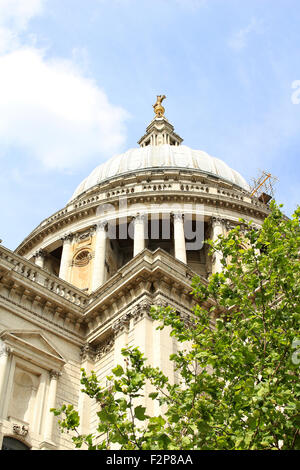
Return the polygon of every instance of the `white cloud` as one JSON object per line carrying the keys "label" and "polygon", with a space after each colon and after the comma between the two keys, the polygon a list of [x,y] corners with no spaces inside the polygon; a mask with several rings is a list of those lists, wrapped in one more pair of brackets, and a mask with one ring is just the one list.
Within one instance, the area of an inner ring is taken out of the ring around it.
{"label": "white cloud", "polygon": [[45,4],[45,0],[0,0],[0,53],[6,52],[20,46],[19,35],[27,29],[29,21],[34,17],[42,13]]}
{"label": "white cloud", "polygon": [[54,168],[69,168],[80,165],[82,159],[92,154],[105,152],[109,155],[118,149],[124,140],[123,122],[126,117],[125,111],[110,104],[104,92],[91,80],[84,78],[70,61],[51,60],[47,62],[40,50],[29,48],[23,48],[0,57],[0,114],[6,118],[0,121],[0,140],[8,146],[15,146],[24,147],[47,167]]}
{"label": "white cloud", "polygon": [[35,15],[41,13],[45,0],[0,0],[0,115],[4,118],[0,119],[0,155],[7,155],[7,149],[15,148],[23,149],[47,168],[67,169],[77,167],[87,159],[100,153],[109,156],[118,150],[125,140],[124,122],[128,114],[121,108],[111,104],[103,90],[92,80],[84,76],[77,60],[47,59],[45,51],[21,43],[19,34],[27,29],[29,20]]}
{"label": "white cloud", "polygon": [[238,50],[236,51],[241,50],[246,47],[249,36],[251,33],[260,34],[263,32],[263,23],[255,18],[252,18],[250,22],[246,27],[241,29],[237,32],[233,34],[229,41],[229,46],[233,49]]}

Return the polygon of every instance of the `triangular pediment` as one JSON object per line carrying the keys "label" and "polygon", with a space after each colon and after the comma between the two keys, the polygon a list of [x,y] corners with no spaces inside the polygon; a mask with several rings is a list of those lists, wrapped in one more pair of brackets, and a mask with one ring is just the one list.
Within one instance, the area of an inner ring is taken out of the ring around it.
{"label": "triangular pediment", "polygon": [[6,330],[1,336],[9,339],[9,343],[18,343],[24,347],[36,352],[42,356],[46,356],[62,363],[66,362],[63,356],[51,342],[46,338],[44,334],[37,330],[33,331],[31,330],[27,331],[21,330]]}

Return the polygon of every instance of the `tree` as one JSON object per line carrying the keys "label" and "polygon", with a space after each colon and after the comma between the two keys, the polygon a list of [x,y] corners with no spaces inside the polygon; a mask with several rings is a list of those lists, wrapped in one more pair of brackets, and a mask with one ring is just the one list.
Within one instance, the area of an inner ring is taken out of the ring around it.
{"label": "tree", "polygon": [[[126,348],[121,352],[126,359],[126,367],[116,366],[109,378],[112,387],[108,390],[101,389],[94,373],[88,377],[82,369],[83,392],[96,399],[99,405],[97,433],[103,437],[97,440],[94,435],[76,435],[80,417],[71,404],[52,411],[61,418],[59,423],[62,431],[74,431],[73,441],[78,448],[84,443],[91,449],[109,449],[114,442],[124,449],[299,449],[299,369],[300,357],[296,351],[299,319],[300,276],[299,269],[300,235],[299,225],[300,207],[291,219],[287,219],[276,204],[272,202],[270,214],[259,229],[245,221],[215,242],[209,241],[212,253],[217,251],[222,254],[223,271],[211,276],[207,286],[197,276],[191,286],[197,303],[191,314],[189,329],[178,312],[170,307],[151,307],[151,316],[160,322],[160,328],[170,324],[173,336],[183,345],[182,350],[170,357],[179,373],[179,382],[172,386],[163,372],[148,365],[144,356],[137,348]],[[136,399],[142,396],[146,381],[153,385],[153,392],[149,396],[163,407],[163,416],[148,416],[144,407],[135,405]],[[209,300],[211,307],[206,308]]]}

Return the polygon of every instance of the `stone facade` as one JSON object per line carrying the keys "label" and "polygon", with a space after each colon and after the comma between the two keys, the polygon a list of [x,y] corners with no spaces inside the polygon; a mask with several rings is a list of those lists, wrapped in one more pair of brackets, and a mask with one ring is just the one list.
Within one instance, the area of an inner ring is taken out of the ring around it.
{"label": "stone facade", "polygon": [[[107,386],[106,377],[114,366],[122,361],[121,349],[127,345],[139,346],[151,364],[162,368],[172,383],[178,379],[168,358],[179,347],[166,329],[159,331],[149,315],[150,306],[156,304],[173,306],[188,320],[193,303],[190,293],[190,281],[197,272],[205,284],[209,275],[222,269],[218,255],[212,258],[202,240],[208,238],[215,239],[237,223],[240,217],[253,220],[259,226],[268,213],[268,206],[251,197],[246,189],[203,171],[193,168],[173,168],[166,165],[160,168],[143,168],[139,171],[116,174],[76,196],[64,208],[42,222],[21,244],[14,252],[0,245],[0,446],[12,437],[32,449],[73,449],[69,436],[59,432],[55,416],[48,410],[67,402],[78,408],[82,417],[81,431],[85,433],[94,432],[97,422],[97,404],[80,392],[80,368],[96,371],[103,386]],[[155,118],[140,141],[141,146],[180,146],[182,140],[163,116]],[[145,403],[151,413],[160,413],[151,400]],[[195,232],[202,234],[198,240],[192,238]]]}

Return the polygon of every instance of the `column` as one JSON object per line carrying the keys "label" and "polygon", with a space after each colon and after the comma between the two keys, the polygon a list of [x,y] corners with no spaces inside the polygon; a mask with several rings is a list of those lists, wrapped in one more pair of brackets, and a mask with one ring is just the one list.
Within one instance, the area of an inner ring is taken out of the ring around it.
{"label": "column", "polygon": [[46,406],[45,420],[44,427],[44,438],[46,442],[52,442],[52,436],[55,416],[50,410],[51,408],[55,408],[56,404],[57,381],[61,374],[60,372],[53,370],[49,371],[50,379],[50,383],[48,392],[48,396]]}
{"label": "column", "polygon": [[145,221],[147,220],[147,216],[144,214],[137,214],[137,215],[134,219],[134,246],[133,255],[134,257],[143,250],[144,250],[145,246]]}
{"label": "column", "polygon": [[107,221],[101,221],[97,226],[96,232],[95,247],[95,252],[93,268],[92,290],[94,291],[104,283],[105,277],[105,263],[106,249],[107,227]]}
{"label": "column", "polygon": [[175,213],[177,214],[173,214],[174,236],[175,257],[184,263],[188,263],[187,262],[185,240],[183,214],[179,213]]}
{"label": "column", "polygon": [[[223,227],[225,222],[223,219],[216,217],[212,217],[211,221],[212,225],[212,239],[215,243],[218,239],[218,235],[223,235]],[[212,263],[212,274],[219,272],[221,272],[223,267],[221,263],[222,256],[220,252],[215,252],[213,256]]]}
{"label": "column", "polygon": [[4,343],[0,341],[0,419],[3,415],[3,411],[4,403],[6,398],[6,388],[8,379],[9,357],[11,351],[9,347]]}
{"label": "column", "polygon": [[125,366],[125,359],[123,355],[122,357],[121,350],[127,347],[128,343],[129,319],[127,315],[126,315],[115,321],[112,327],[114,334],[114,368],[118,365]]}
{"label": "column", "polygon": [[[145,299],[140,302],[132,311],[133,331],[134,334],[133,339],[133,343],[135,347],[139,347],[140,351],[144,354],[147,359],[147,364],[153,364],[153,342],[152,338],[153,332],[153,321],[149,314],[151,303]],[[144,387],[143,386],[142,396],[136,399],[136,405],[146,406],[148,414],[154,414],[154,402],[148,398],[148,394],[155,391],[151,384],[147,381]]]}
{"label": "column", "polygon": [[[79,432],[82,434],[88,434],[90,431],[90,422],[91,404],[93,401],[88,395],[80,391],[79,390],[78,409],[80,419]],[[82,361],[81,366],[85,371],[89,376],[94,366],[95,352],[94,348],[89,344],[85,344],[81,349],[81,353],[80,353]]]}
{"label": "column", "polygon": [[44,263],[47,252],[41,249],[34,254],[35,262],[36,265],[42,268],[44,268]]}
{"label": "column", "polygon": [[63,242],[62,256],[61,259],[59,275],[60,278],[67,281],[68,279],[69,270],[71,258],[71,247],[73,236],[72,234],[65,234],[61,239]]}

